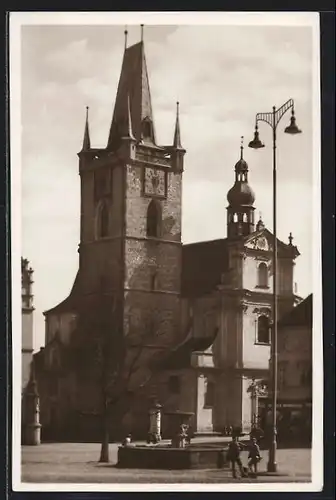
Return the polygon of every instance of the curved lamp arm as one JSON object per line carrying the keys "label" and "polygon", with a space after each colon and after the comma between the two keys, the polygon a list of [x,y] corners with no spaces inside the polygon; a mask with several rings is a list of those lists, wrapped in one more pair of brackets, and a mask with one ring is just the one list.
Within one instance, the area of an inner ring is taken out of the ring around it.
{"label": "curved lamp arm", "polygon": [[259,121],[263,121],[267,123],[274,129],[276,128],[282,117],[289,109],[294,108],[294,103],[293,99],[289,99],[288,101],[279,108],[277,110],[274,108],[273,112],[262,113],[258,113],[256,116],[256,123]]}

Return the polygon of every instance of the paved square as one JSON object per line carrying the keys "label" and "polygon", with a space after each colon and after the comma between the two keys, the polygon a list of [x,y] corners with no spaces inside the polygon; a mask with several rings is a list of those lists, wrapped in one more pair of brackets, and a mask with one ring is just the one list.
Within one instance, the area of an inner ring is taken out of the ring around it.
{"label": "paved square", "polygon": [[[176,471],[166,470],[122,469],[116,468],[118,444],[110,444],[110,464],[98,464],[100,449],[99,443],[53,443],[36,446],[22,446],[22,481],[38,483],[163,483],[226,483],[234,481],[228,469],[199,470]],[[260,465],[260,475],[258,479],[238,479],[238,481],[255,482],[309,482],[311,478],[311,449],[278,449],[277,456],[279,475],[275,476],[267,476],[261,473],[266,471],[268,451],[262,451],[263,460]],[[247,452],[242,452],[243,463],[247,464]]]}

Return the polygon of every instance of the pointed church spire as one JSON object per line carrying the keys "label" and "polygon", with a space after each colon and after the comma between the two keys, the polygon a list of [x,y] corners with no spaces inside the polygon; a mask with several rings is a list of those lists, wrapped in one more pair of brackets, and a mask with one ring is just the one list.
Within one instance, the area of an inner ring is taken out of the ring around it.
{"label": "pointed church spire", "polygon": [[83,142],[82,151],[86,151],[90,149],[91,145],[90,144],[90,135],[89,131],[88,114],[89,108],[90,107],[86,106],[86,117],[84,135]]}
{"label": "pointed church spire", "polygon": [[180,123],[179,122],[179,103],[177,100],[176,105],[176,121],[175,125],[174,138],[173,145],[175,149],[183,149],[182,145],[181,144]]}
{"label": "pointed church spire", "polygon": [[155,131],[154,126],[150,91],[143,40],[140,42],[125,49],[119,81],[112,121],[107,146],[110,150],[119,148],[120,140],[123,134],[123,128],[127,118],[128,113],[127,104],[127,96],[130,95],[130,114],[132,121],[132,129],[134,136],[137,141],[145,141],[155,145]]}
{"label": "pointed church spire", "polygon": [[142,24],[140,25],[141,29],[141,42],[143,42],[144,30],[144,24]]}

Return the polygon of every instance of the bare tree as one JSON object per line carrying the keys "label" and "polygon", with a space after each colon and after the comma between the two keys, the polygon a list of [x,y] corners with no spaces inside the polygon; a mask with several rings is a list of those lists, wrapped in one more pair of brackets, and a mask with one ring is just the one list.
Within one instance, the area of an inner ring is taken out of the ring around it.
{"label": "bare tree", "polygon": [[139,331],[130,332],[125,338],[111,304],[111,298],[102,295],[97,305],[93,308],[80,311],[77,332],[77,348],[76,353],[79,363],[79,368],[85,372],[95,383],[100,393],[100,407],[99,415],[101,419],[101,443],[100,462],[109,462],[109,432],[111,416],[113,415],[116,421],[120,421],[130,407],[133,397],[151,380],[153,373],[149,366],[151,357],[155,351],[147,349],[148,344],[157,342],[158,336],[153,323],[149,323],[140,336]]}

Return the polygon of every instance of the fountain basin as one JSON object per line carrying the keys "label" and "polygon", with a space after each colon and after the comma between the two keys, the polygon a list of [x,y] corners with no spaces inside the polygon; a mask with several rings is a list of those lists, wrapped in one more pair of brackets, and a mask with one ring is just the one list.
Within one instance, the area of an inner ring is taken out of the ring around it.
{"label": "fountain basin", "polygon": [[209,469],[222,468],[227,466],[227,448],[194,446],[188,446],[184,448],[175,448],[167,446],[159,445],[157,446],[120,446],[118,450],[118,460],[117,467],[124,468],[149,469],[164,469],[168,470],[189,469]]}

